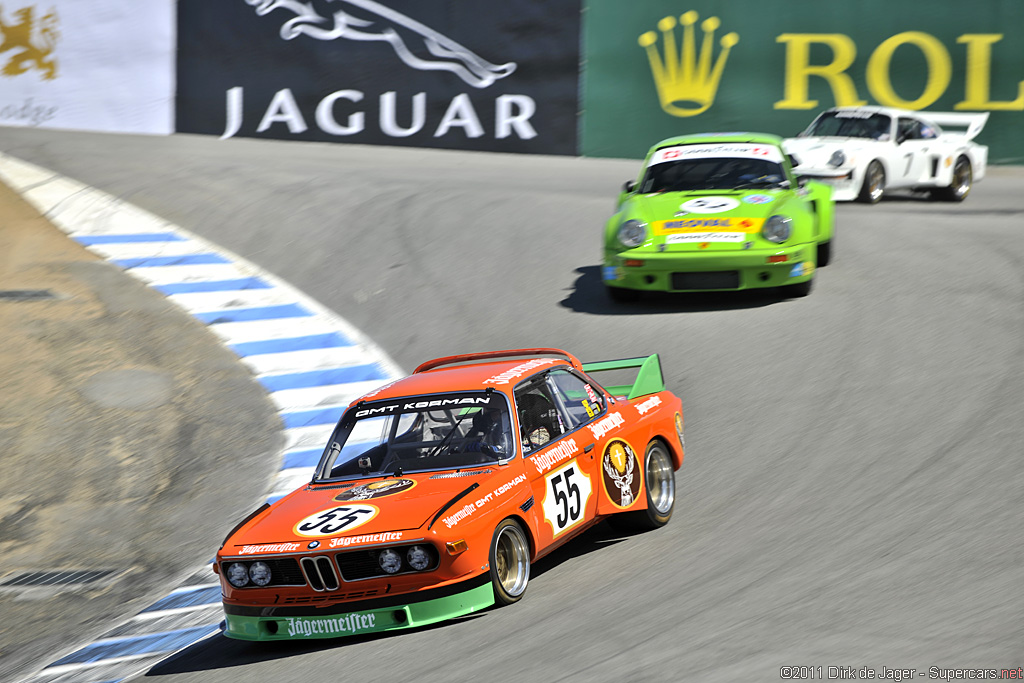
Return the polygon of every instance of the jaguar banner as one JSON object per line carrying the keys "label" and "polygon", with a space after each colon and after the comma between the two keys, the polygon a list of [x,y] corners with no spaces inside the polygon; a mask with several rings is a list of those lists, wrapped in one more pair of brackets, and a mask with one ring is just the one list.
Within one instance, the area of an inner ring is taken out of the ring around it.
{"label": "jaguar banner", "polygon": [[0,5],[0,125],[114,132],[166,134],[173,132],[174,63],[174,0],[147,0],[131,4],[117,0],[8,0]]}
{"label": "jaguar banner", "polygon": [[761,0],[757,3],[716,0],[586,0],[583,29],[584,54],[583,113],[580,153],[591,156],[641,157],[651,144],[669,136],[699,132],[748,130],[792,136],[804,129],[818,112],[831,106],[875,104],[915,110],[951,112],[990,112],[989,121],[977,141],[989,145],[992,163],[1024,163],[1024,26],[1024,3],[998,0],[933,0],[927,4],[886,0],[824,3],[820,0]]}
{"label": "jaguar banner", "polygon": [[500,3],[456,0],[178,0],[178,36],[177,131],[212,135],[430,147],[508,152],[576,154],[578,98],[580,0],[506,0]]}

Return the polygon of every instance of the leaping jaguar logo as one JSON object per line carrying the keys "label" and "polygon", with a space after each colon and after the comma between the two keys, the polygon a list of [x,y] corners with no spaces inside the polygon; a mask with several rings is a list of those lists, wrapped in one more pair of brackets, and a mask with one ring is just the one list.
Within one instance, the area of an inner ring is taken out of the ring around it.
{"label": "leaping jaguar logo", "polygon": [[[18,23],[9,24],[4,21],[2,6],[0,6],[0,29],[3,39],[0,45],[0,53],[12,50],[16,51],[3,67],[2,72],[4,76],[15,76],[25,73],[32,67],[42,72],[42,79],[51,80],[56,79],[57,63],[51,56],[60,37],[57,27],[59,18],[53,9],[41,17],[37,32],[35,29],[34,7],[26,7],[15,11],[14,16],[18,18]],[[38,33],[39,42],[34,41]]]}
{"label": "leaping jaguar logo", "polygon": [[[381,41],[389,43],[399,57],[406,65],[419,70],[441,70],[453,73],[473,87],[484,88],[513,73],[516,67],[514,62],[497,65],[487,61],[460,44],[415,20],[372,0],[327,0],[346,8],[336,10],[329,17],[316,12],[312,1],[288,0],[244,0],[247,4],[254,7],[258,15],[264,16],[278,9],[285,9],[297,15],[281,25],[280,34],[283,39],[291,40],[302,34],[324,42],[340,38],[361,41]],[[415,48],[425,48],[427,54],[415,54]]]}

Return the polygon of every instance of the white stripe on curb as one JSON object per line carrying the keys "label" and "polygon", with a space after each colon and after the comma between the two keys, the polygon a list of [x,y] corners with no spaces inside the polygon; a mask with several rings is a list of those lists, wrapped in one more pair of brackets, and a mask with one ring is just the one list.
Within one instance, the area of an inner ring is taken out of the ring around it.
{"label": "white stripe on curb", "polygon": [[[311,452],[322,448],[342,410],[355,398],[405,374],[386,354],[356,328],[314,300],[246,260],[118,198],[0,152],[0,179],[36,208],[48,220],[85,247],[147,285],[165,294],[168,300],[206,324],[218,340],[236,352],[273,401],[285,425],[281,467],[267,500],[274,500],[309,481],[316,460]],[[150,668],[158,661],[212,634],[209,607],[220,604],[219,591],[202,591],[208,583],[182,586],[112,631],[118,636],[102,638],[65,654],[27,680],[57,683],[86,681],[81,671],[102,668],[102,680],[119,680]],[[174,620],[173,631],[154,631],[146,626],[168,615],[187,617]],[[204,602],[176,606],[175,599],[200,594]],[[192,575],[210,577],[208,564]],[[172,604],[166,609],[153,609],[162,604]]]}

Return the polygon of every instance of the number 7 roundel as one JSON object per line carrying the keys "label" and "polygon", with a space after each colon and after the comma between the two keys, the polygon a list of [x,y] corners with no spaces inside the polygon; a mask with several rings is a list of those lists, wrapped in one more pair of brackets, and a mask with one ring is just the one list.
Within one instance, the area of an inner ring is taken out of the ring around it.
{"label": "number 7 roundel", "polygon": [[586,509],[593,490],[589,476],[583,472],[575,458],[564,465],[548,473],[545,478],[546,482],[544,499],[542,505],[545,520],[552,526],[554,538],[586,519]]}

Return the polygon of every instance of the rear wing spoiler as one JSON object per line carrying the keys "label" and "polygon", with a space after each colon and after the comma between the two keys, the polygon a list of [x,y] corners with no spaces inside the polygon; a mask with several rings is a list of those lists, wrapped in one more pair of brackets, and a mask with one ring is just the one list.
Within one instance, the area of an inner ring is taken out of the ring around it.
{"label": "rear wing spoiler", "polygon": [[582,370],[589,374],[599,373],[606,371],[639,368],[632,384],[614,385],[605,385],[605,389],[614,396],[626,395],[629,400],[642,396],[666,390],[658,353],[646,357],[592,362],[582,364]]}
{"label": "rear wing spoiler", "polygon": [[987,122],[989,116],[989,112],[978,113],[930,112],[920,112],[921,116],[931,121],[941,127],[945,133],[961,136],[968,140],[972,140],[981,132]]}

